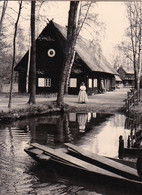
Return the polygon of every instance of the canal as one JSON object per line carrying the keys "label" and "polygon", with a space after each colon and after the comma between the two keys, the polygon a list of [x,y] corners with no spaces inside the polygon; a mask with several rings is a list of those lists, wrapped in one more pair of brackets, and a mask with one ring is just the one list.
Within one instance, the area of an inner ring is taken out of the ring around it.
{"label": "canal", "polygon": [[[19,121],[14,122],[10,124],[6,124],[0,125],[0,195],[15,195],[13,194],[25,195],[29,194],[34,195],[65,195],[69,194],[74,195],[76,194],[81,195],[128,195],[137,194],[137,192],[133,193],[128,189],[120,189],[111,188],[107,185],[98,183],[94,184],[93,182],[84,180],[81,176],[77,178],[72,176],[66,172],[58,171],[57,166],[55,169],[50,167],[45,168],[41,166],[25,153],[24,150],[30,143],[34,142],[55,148],[63,147],[65,143],[69,142],[89,151],[93,152],[97,154],[109,157],[118,158],[119,136],[122,135],[124,140],[124,145],[127,145],[128,137],[132,128],[132,119],[127,118],[125,115],[117,114],[87,113],[67,113],[61,116],[59,115],[52,115]],[[122,157],[136,162],[136,158]],[[142,128],[142,124],[139,124],[139,128]]]}

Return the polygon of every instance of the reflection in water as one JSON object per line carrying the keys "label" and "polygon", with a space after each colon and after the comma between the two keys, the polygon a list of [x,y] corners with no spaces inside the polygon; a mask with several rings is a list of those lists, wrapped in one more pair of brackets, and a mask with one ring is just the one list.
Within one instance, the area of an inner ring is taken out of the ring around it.
{"label": "reflection in water", "polygon": [[137,115],[133,118],[127,117],[125,121],[125,128],[130,130],[130,132],[128,136],[127,143],[127,148],[141,148],[142,146],[142,117],[141,115]]}
{"label": "reflection in water", "polygon": [[[29,175],[25,173],[27,165],[27,157],[24,153],[23,151],[29,140],[29,135],[26,135],[23,131],[11,126],[10,128],[10,126],[4,129],[0,129],[0,194],[4,195],[11,194],[17,194],[21,192],[21,194],[27,194],[26,190],[29,192],[31,184]],[[24,192],[23,190],[24,187]]]}
{"label": "reflection in water", "polygon": [[86,125],[88,118],[88,113],[78,113],[77,115],[77,119],[79,126],[79,131],[81,132],[85,132]]}
{"label": "reflection in water", "polygon": [[83,148],[100,155],[119,158],[118,157],[118,151],[119,141],[118,141],[120,134],[122,134],[126,140],[128,132],[127,133],[124,129],[125,116],[121,115],[115,115],[115,117],[112,115],[103,115],[103,117],[102,118],[101,114],[96,114],[96,116],[94,117],[92,116],[90,121],[88,124],[89,131],[87,131],[87,133],[82,139],[78,141],[78,145],[79,145]]}
{"label": "reflection in water", "polygon": [[[116,192],[114,189],[107,186],[98,184],[87,183],[76,177],[72,178],[66,172],[58,173],[57,170],[52,168],[48,169],[38,166],[38,164],[24,152],[24,148],[31,142],[35,142],[55,148],[62,147],[65,142],[69,142],[96,153],[102,155],[118,158],[118,145],[119,136],[122,134],[126,144],[126,141],[130,132],[129,128],[126,129],[126,117],[123,115],[116,115],[93,113],[66,113],[64,116],[54,115],[21,121],[18,121],[10,125],[4,126],[0,126],[0,191],[2,195],[9,195],[17,194],[21,195],[28,194],[68,194],[73,193],[75,194],[80,193],[89,195],[96,194],[127,194],[131,195],[131,192],[127,193],[120,189]],[[80,126],[83,126],[83,134],[81,130]]]}

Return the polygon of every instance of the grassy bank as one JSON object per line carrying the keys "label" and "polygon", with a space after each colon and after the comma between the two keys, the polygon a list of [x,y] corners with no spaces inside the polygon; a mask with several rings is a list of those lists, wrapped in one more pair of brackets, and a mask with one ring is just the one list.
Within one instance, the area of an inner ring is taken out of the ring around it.
{"label": "grassy bank", "polygon": [[61,110],[61,109],[56,107],[56,102],[52,101],[50,102],[48,102],[38,103],[34,105],[29,105],[27,104],[21,108],[12,109],[8,111],[3,111],[3,109],[0,113],[0,122],[2,123],[11,122],[9,121],[24,119],[30,117],[35,117],[48,114],[51,113],[55,113],[59,112],[60,114]]}
{"label": "grassy bank", "polygon": [[[27,103],[30,97],[26,94],[14,94],[12,100],[12,107],[10,111],[8,108],[8,94],[1,94],[0,97],[0,123],[4,123],[15,120],[23,119],[29,117],[35,117],[52,113],[60,113],[64,112],[60,108],[56,107],[56,94],[36,95],[36,104],[34,105],[30,105]],[[107,92],[104,94],[97,94],[93,96],[89,96],[89,103],[85,104],[78,103],[78,99],[77,101],[78,96],[72,95],[66,95],[64,99],[65,104],[64,111],[76,112],[88,112],[107,113],[111,113],[113,114],[120,113],[132,115],[142,114],[142,91],[141,94],[141,99],[138,105],[130,109],[130,113],[126,113],[125,110],[125,100],[127,97],[127,93],[128,89],[123,88],[123,89],[116,90],[111,92]]]}

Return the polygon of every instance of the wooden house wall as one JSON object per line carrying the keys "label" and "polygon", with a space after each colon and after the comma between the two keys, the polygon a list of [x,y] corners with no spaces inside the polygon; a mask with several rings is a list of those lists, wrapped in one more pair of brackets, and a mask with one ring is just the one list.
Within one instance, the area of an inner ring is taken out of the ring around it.
{"label": "wooden house wall", "polygon": [[120,77],[122,80],[124,86],[134,86],[134,74],[130,73],[132,74],[126,72],[123,68],[124,67],[120,67],[118,70],[118,72],[120,76]]}
{"label": "wooden house wall", "polygon": [[[94,82],[93,84],[94,79],[97,80],[97,84],[98,82],[98,80],[95,75],[96,75],[95,73],[93,77],[90,77],[89,75],[89,78],[87,74],[80,74],[79,76],[77,75],[71,76],[70,79],[76,79],[76,87],[69,87],[68,93],[71,94],[76,94],[76,96],[79,92],[81,83],[84,82],[86,87],[87,94],[89,95],[98,93],[98,85],[95,87],[93,87]],[[90,85],[90,81],[91,83],[91,88]]]}
{"label": "wooden house wall", "polygon": [[[58,39],[58,36],[56,31],[52,27],[52,23],[51,26],[49,24],[48,27],[39,37],[37,43],[37,86],[37,93],[56,93],[59,87],[59,77],[61,73],[63,61],[63,49],[61,44],[60,43],[60,39]],[[42,79],[40,78],[50,79],[51,81],[51,86],[48,86],[44,87],[38,86],[39,81],[38,83],[39,78]]]}
{"label": "wooden house wall", "polygon": [[[51,25],[48,25],[41,34],[36,41],[36,64],[37,76],[36,89],[36,93],[52,93],[57,92],[57,91],[59,87],[59,75],[60,77],[63,61],[63,50],[59,40],[57,34],[54,30]],[[17,68],[19,72],[19,92],[23,93],[26,92],[26,76],[27,72],[28,56],[28,52],[27,52],[19,64]],[[41,80],[42,79],[50,79],[51,81],[51,85],[50,87],[46,86],[39,86],[39,80]],[[49,53],[50,51],[55,53]]]}
{"label": "wooden house wall", "polygon": [[25,93],[26,91],[26,74],[22,73],[20,73],[19,76],[18,89],[19,92],[21,93]]}
{"label": "wooden house wall", "polygon": [[103,80],[104,85],[105,89],[104,91],[111,91],[115,89],[115,79],[113,75],[105,74],[107,73],[93,72],[86,72],[86,73],[78,75],[71,75],[70,79],[74,79],[76,78],[77,85],[76,89],[75,87],[69,87],[69,94],[76,94],[76,96],[79,92],[80,84],[83,82],[85,82],[86,90],[88,95],[90,95],[100,93],[102,92],[101,84],[101,80]]}
{"label": "wooden house wall", "polygon": [[[56,93],[58,90],[59,86],[59,82],[64,56],[65,39],[59,31],[54,27],[53,23],[49,23],[48,25],[39,36],[37,40],[36,41],[36,62],[37,76],[36,89],[36,93],[42,94],[43,93]],[[101,90],[101,80],[103,79],[105,86],[106,90],[109,91],[112,89],[112,80],[114,76],[110,74],[98,72],[93,72],[83,61],[76,53],[75,61],[72,70],[70,78],[72,79],[76,79],[76,86],[74,87],[70,87],[69,85],[68,93],[71,94],[76,94],[76,96],[79,92],[80,84],[84,81],[86,86],[88,95],[93,94],[99,93]],[[19,71],[19,92],[23,93],[26,92],[26,79],[28,59],[28,51],[20,62],[17,67],[17,71]],[[44,86],[44,80],[49,80],[51,81],[50,86]],[[49,55],[48,51],[53,51],[54,53],[51,52],[51,55]],[[42,80],[42,84],[40,83]]]}
{"label": "wooden house wall", "polygon": [[18,82],[18,89],[19,93],[25,93],[26,91],[26,81],[27,71],[28,57],[28,52],[27,52],[20,63],[21,66],[19,66]]}

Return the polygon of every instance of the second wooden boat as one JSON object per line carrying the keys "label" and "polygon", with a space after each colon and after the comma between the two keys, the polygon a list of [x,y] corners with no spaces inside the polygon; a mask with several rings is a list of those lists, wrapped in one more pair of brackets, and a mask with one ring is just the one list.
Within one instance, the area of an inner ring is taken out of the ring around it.
{"label": "second wooden boat", "polygon": [[68,143],[65,144],[65,145],[70,153],[78,158],[79,158],[85,161],[95,165],[104,169],[112,172],[125,177],[129,179],[133,179],[139,181],[141,181],[141,178],[139,177],[136,169],[130,167],[123,164],[107,158],[96,154],[88,151],[84,149],[82,149],[72,144]]}

